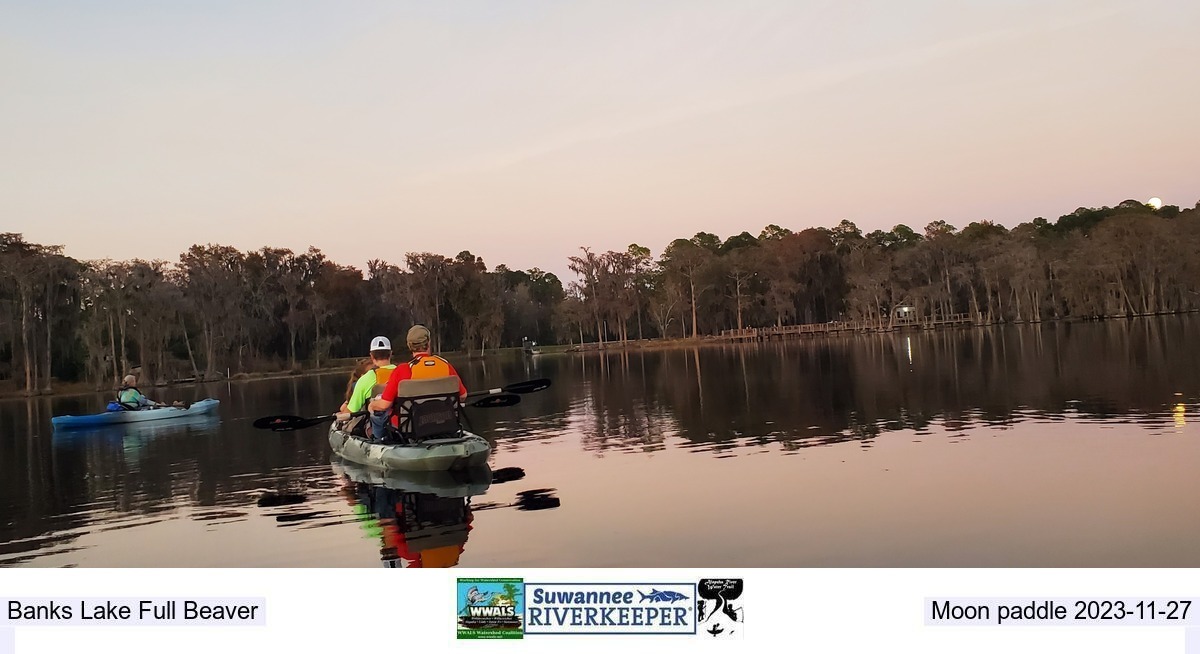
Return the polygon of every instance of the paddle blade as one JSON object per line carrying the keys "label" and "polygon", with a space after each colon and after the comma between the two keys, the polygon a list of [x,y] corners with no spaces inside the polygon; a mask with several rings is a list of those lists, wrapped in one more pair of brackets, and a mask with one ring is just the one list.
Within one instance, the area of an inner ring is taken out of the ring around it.
{"label": "paddle blade", "polygon": [[543,378],[519,382],[502,387],[505,392],[523,394],[537,392],[550,387],[551,383],[550,379]]}
{"label": "paddle blade", "polygon": [[487,396],[468,404],[467,406],[479,408],[495,408],[512,406],[519,403],[521,399],[519,395],[508,393],[503,394]]}
{"label": "paddle blade", "polygon": [[255,420],[252,427],[259,429],[269,429],[278,424],[288,424],[295,421],[302,420],[300,416],[267,416]]}

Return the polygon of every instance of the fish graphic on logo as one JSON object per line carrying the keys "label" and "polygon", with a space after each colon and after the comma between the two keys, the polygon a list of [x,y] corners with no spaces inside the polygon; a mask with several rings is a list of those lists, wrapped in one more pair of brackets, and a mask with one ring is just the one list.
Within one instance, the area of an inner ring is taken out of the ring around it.
{"label": "fish graphic on logo", "polygon": [[664,602],[671,603],[689,598],[685,595],[674,591],[661,591],[652,588],[651,593],[638,592],[641,596],[641,601],[654,603],[659,602]]}

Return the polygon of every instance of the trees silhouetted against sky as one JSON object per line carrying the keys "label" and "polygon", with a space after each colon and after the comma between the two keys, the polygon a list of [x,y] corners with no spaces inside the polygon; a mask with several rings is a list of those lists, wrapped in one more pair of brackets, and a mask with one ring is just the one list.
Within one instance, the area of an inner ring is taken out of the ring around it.
{"label": "trees silhouetted against sky", "polygon": [[704,232],[670,242],[658,258],[644,245],[600,253],[583,246],[568,262],[577,279],[565,281],[546,271],[491,268],[467,250],[454,256],[412,251],[394,261],[370,260],[365,271],[334,263],[315,247],[303,252],[268,247],[250,252],[215,244],[193,245],[175,261],[77,261],[58,246],[27,243],[19,233],[0,234],[0,376],[31,392],[52,390],[53,379],[114,382],[136,366],[151,381],[313,365],[334,357],[362,356],[372,335],[387,334],[401,347],[403,333],[416,321],[432,326],[439,348],[476,351],[521,344],[523,337],[547,344],[711,335],[726,329],[846,320],[891,324],[896,306],[911,306],[923,319],[967,313],[977,323],[1123,316],[1200,310],[1200,211],[1167,206],[1157,210],[1130,199],[1113,207],[1081,208],[1052,222],[1039,218],[1010,229],[984,220],[958,228],[941,219],[929,222],[920,233],[906,224],[865,234],[852,222],[797,231],[770,224],[756,236],[746,232],[724,238]]}

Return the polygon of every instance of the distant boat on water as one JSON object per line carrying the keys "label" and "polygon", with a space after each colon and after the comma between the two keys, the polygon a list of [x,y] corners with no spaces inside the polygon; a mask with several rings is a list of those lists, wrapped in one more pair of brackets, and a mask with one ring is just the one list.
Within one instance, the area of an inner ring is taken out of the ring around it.
{"label": "distant boat on water", "polygon": [[524,356],[533,356],[541,354],[541,351],[536,347],[538,343],[531,341],[527,338],[523,338],[522,349]]}

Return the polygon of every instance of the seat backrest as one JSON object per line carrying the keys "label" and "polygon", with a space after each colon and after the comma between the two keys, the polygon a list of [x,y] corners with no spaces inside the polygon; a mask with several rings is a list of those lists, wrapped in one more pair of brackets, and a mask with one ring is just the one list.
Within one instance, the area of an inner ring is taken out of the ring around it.
{"label": "seat backrest", "polygon": [[459,385],[459,378],[455,376],[438,378],[401,380],[397,387],[397,395],[393,407],[397,420],[399,433],[404,440],[419,441],[437,437],[461,435]]}
{"label": "seat backrest", "polygon": [[397,398],[406,397],[420,397],[429,395],[448,394],[458,395],[459,389],[459,378],[455,375],[446,377],[419,379],[407,379],[400,381],[397,387]]}

